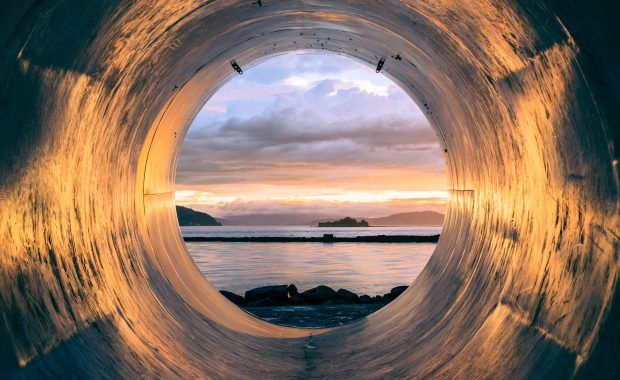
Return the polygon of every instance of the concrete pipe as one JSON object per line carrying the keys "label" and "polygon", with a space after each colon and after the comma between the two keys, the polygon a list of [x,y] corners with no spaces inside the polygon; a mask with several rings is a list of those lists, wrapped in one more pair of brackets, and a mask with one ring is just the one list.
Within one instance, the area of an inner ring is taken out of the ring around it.
{"label": "concrete pipe", "polygon": [[[620,329],[618,214],[617,122],[620,118],[617,30],[612,2],[513,0],[446,1],[263,0],[260,4],[239,0],[25,1],[4,2],[0,8],[0,365],[3,376],[56,377],[389,378],[617,377]],[[254,318],[226,301],[200,274],[185,249],[176,220],[173,199],[175,166],[181,142],[193,117],[208,98],[234,74],[231,59],[245,69],[273,55],[298,50],[322,50],[355,58],[373,67],[384,58],[383,72],[404,88],[428,115],[444,149],[450,180],[449,209],[441,240],[425,270],[403,295],[379,312],[352,324],[332,329],[308,330],[276,326]]]}

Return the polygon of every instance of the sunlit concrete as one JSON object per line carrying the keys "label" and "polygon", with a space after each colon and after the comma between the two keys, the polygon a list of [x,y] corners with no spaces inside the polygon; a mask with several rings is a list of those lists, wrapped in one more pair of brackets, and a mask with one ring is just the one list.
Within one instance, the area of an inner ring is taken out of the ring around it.
{"label": "sunlit concrete", "polygon": [[[565,7],[561,1],[263,1],[260,7],[248,1],[163,1],[39,2],[23,0],[0,7],[0,313],[0,375],[67,377],[93,377],[360,378],[403,377],[410,378],[605,377],[618,373],[620,321],[618,278],[618,173],[616,156],[618,105],[618,54],[607,38],[617,31],[606,5],[582,0]],[[235,72],[229,62],[233,59],[244,69],[277,53],[320,49],[350,56],[374,68],[381,57],[386,59],[382,72],[401,85],[427,113],[445,150],[451,190],[448,216],[438,248],[423,273],[401,297],[379,312],[351,325],[329,330],[303,330],[273,326],[247,315],[225,300],[202,277],[187,254],[176,223],[173,200],[175,166],[181,141],[199,107]]]}

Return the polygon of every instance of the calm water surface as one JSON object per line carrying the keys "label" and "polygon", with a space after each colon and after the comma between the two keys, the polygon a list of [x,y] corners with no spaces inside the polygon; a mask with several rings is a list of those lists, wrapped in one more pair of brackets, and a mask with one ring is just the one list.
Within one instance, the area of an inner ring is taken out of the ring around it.
{"label": "calm water surface", "polygon": [[[296,284],[300,291],[322,284],[337,289],[343,287],[359,294],[377,295],[387,293],[393,286],[408,285],[418,276],[430,257],[435,247],[435,243],[336,243],[332,244],[316,243],[263,243],[193,242],[187,244],[187,248],[201,271],[216,288],[230,291],[243,295],[246,290],[260,286],[278,284]],[[332,233],[336,236],[389,235],[430,235],[440,233],[441,227],[388,227],[354,228],[279,227],[181,227],[184,236],[321,236],[325,233]]]}
{"label": "calm water surface", "polygon": [[189,237],[194,236],[217,237],[245,237],[249,236],[258,237],[266,236],[271,237],[322,237],[324,233],[333,234],[337,237],[348,237],[378,235],[420,235],[425,236],[439,234],[441,231],[441,227],[370,227],[366,228],[360,227],[336,227],[332,228],[324,227],[290,226],[259,226],[255,227],[237,226],[185,226],[181,228],[183,235]]}

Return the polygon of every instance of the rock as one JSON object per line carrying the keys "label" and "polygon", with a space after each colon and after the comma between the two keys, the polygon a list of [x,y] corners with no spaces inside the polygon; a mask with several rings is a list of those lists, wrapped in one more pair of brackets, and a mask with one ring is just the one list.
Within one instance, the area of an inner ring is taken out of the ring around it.
{"label": "rock", "polygon": [[293,295],[289,300],[289,304],[297,306],[306,305],[306,301],[298,294],[297,295]]}
{"label": "rock", "polygon": [[245,303],[245,299],[241,296],[231,292],[223,290],[219,292],[228,299],[228,300],[237,305],[241,305]]}
{"label": "rock", "polygon": [[289,299],[293,299],[292,298],[297,296],[298,297],[300,296],[300,292],[299,294],[298,290],[294,284],[292,284],[288,286],[287,290]]}
{"label": "rock", "polygon": [[265,300],[269,299],[270,305],[275,305],[286,304],[289,298],[288,287],[287,285],[273,285],[271,286],[266,286],[253,289],[246,291],[245,296],[245,300],[248,306],[252,303],[256,301]]}
{"label": "rock", "polygon": [[303,292],[301,295],[305,302],[311,305],[315,305],[324,303],[328,301],[332,301],[336,296],[336,292],[332,288],[322,285]]}
{"label": "rock", "polygon": [[392,301],[395,299],[405,291],[408,287],[409,286],[399,286],[391,289],[390,293],[385,294],[384,297]]}
{"label": "rock", "polygon": [[387,299],[386,298],[379,295],[373,297],[372,302],[375,303],[389,303],[390,301],[391,300]]}
{"label": "rock", "polygon": [[348,290],[344,289],[339,289],[336,293],[337,300],[335,301],[338,303],[359,303],[360,301],[360,297],[356,294]]}
{"label": "rock", "polygon": [[268,297],[264,298],[263,298],[252,301],[245,304],[244,307],[259,307],[278,306],[283,304],[274,300]]}
{"label": "rock", "polygon": [[408,289],[408,286],[398,286],[393,288],[392,288],[390,292],[392,294],[396,294],[396,296],[398,296],[404,292],[404,291]]}
{"label": "rock", "polygon": [[265,286],[249,290],[245,294],[245,298],[231,292],[225,291],[220,292],[233,303],[247,307],[281,306],[286,305],[294,306],[311,305],[364,304],[387,304],[396,298],[406,290],[409,286],[400,286],[392,288],[388,294],[372,297],[365,295],[360,296],[346,289],[340,289],[336,292],[330,287],[323,285],[307,290],[300,294],[297,288],[294,284],[288,285],[275,285]]}

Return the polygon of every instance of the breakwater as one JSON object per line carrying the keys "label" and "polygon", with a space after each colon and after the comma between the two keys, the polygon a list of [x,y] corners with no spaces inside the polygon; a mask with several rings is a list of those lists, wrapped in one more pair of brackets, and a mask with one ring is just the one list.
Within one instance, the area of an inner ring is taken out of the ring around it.
{"label": "breakwater", "polygon": [[266,236],[252,237],[206,237],[198,236],[184,237],[184,241],[189,242],[262,242],[266,243],[281,242],[316,242],[329,243],[348,242],[371,243],[436,243],[439,239],[439,235],[420,236],[410,235],[383,235],[367,236],[345,237],[337,237],[330,234],[325,234],[321,237],[288,237],[274,236],[270,237]]}

